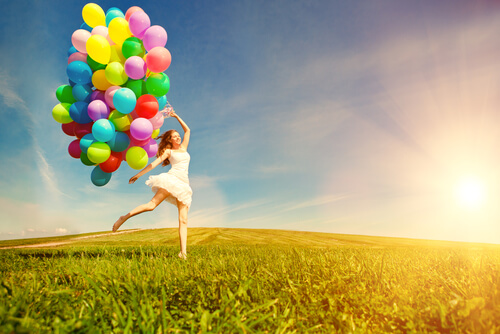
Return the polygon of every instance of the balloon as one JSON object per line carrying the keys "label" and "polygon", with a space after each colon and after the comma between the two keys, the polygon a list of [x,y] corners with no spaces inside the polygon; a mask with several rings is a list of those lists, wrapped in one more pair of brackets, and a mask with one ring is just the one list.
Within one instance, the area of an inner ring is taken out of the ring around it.
{"label": "balloon", "polygon": [[116,91],[122,87],[119,86],[112,86],[108,88],[105,93],[105,101],[110,108],[115,108],[113,102],[113,98]]}
{"label": "balloon", "polygon": [[113,152],[112,150],[110,157],[104,162],[99,165],[100,169],[104,172],[107,173],[111,173],[115,171],[120,167],[122,160],[122,153],[120,152]]}
{"label": "balloon", "polygon": [[104,92],[99,90],[95,90],[91,95],[91,96],[90,100],[92,101],[99,100],[105,102],[105,97]]}
{"label": "balloon", "polygon": [[76,84],[72,89],[72,93],[74,97],[77,101],[90,102],[90,97],[92,93],[92,88],[88,84],[86,85]]}
{"label": "balloon", "polygon": [[107,141],[108,144],[111,150],[116,152],[120,152],[124,151],[129,147],[130,141],[129,136],[125,133],[120,131],[116,131],[115,134],[111,140]]}
{"label": "balloon", "polygon": [[147,68],[144,59],[138,56],[132,56],[125,61],[124,68],[126,73],[129,78],[134,79],[141,79],[145,76]]}
{"label": "balloon", "polygon": [[92,28],[97,26],[100,25],[104,26],[106,22],[105,21],[105,16],[104,12],[100,6],[94,3],[88,3],[83,7],[82,14],[83,19],[87,25],[91,27]]}
{"label": "balloon", "polygon": [[132,33],[131,33],[129,28],[128,23],[125,19],[120,17],[117,17],[112,20],[111,21],[108,26],[108,32],[110,37],[117,45],[121,46],[125,40],[129,37],[132,37]]}
{"label": "balloon", "polygon": [[160,129],[155,129],[153,132],[151,137],[154,139],[157,138],[160,132]]}
{"label": "balloon", "polygon": [[129,148],[126,153],[126,160],[128,164],[131,168],[136,169],[136,170],[144,168],[147,164],[148,162],[148,158],[147,153],[144,149],[140,147],[135,146],[130,148]]}
{"label": "balloon", "polygon": [[130,133],[132,137],[138,140],[145,140],[151,137],[153,131],[153,127],[150,121],[144,118],[138,118],[134,120],[133,120],[130,127]]}
{"label": "balloon", "polygon": [[73,120],[77,123],[83,124],[87,123],[92,122],[92,119],[89,117],[87,109],[88,105],[87,103],[78,101],[72,104],[69,110],[69,113],[72,119]]}
{"label": "balloon", "polygon": [[95,122],[92,127],[92,133],[93,135],[96,139],[97,140],[101,142],[106,142],[112,139],[115,135],[115,128],[113,124],[107,119],[100,119],[96,121]]}
{"label": "balloon", "polygon": [[70,114],[70,110],[71,104],[67,103],[60,103],[55,106],[52,111],[52,115],[54,119],[58,122],[63,124],[67,123],[71,123],[73,120]]}
{"label": "balloon", "polygon": [[80,52],[74,52],[76,53],[72,53],[68,58],[68,64],[74,61],[81,61],[87,63],[87,59],[88,55],[86,53]]}
{"label": "balloon", "polygon": [[148,144],[151,138],[148,138],[141,140],[136,139],[132,136],[130,136],[130,145],[131,147],[135,146],[139,146],[141,147]]}
{"label": "balloon", "polygon": [[123,42],[122,47],[122,53],[125,58],[130,58],[128,57],[136,56],[143,57],[145,54],[145,50],[142,42],[139,38],[135,37],[129,37]]}
{"label": "balloon", "polygon": [[156,96],[160,96],[164,95],[168,93],[170,87],[170,83],[169,79],[167,75],[163,73],[152,73],[146,81],[146,83],[147,91],[152,95]]}
{"label": "balloon", "polygon": [[69,153],[71,157],[78,159],[80,158],[82,152],[81,151],[79,144],[79,139],[75,139],[69,144],[68,149],[68,153]]}
{"label": "balloon", "polygon": [[72,89],[74,89],[69,85],[62,85],[57,88],[56,93],[56,98],[61,102],[72,104],[72,103],[76,102],[76,100],[73,95],[72,93]]}
{"label": "balloon", "polygon": [[71,46],[68,50],[67,56],[69,57],[70,55],[76,52],[78,52],[78,50],[73,46]]}
{"label": "balloon", "polygon": [[158,99],[159,106],[159,110],[161,110],[165,107],[167,102],[167,98],[166,95],[162,95],[164,96],[156,97],[157,101]]}
{"label": "balloon", "polygon": [[136,106],[136,111],[138,116],[141,117],[149,119],[155,116],[158,112],[159,108],[159,104],[155,97],[153,95],[145,94],[138,98]]}
{"label": "balloon", "polygon": [[86,43],[89,38],[91,37],[91,33],[89,31],[82,29],[77,29],[72,35],[71,40],[73,45],[78,51],[83,53],[87,53],[86,47]]}
{"label": "balloon", "polygon": [[155,47],[165,47],[168,38],[167,33],[163,27],[155,25],[147,29],[142,39],[146,50],[147,52]]}
{"label": "balloon", "polygon": [[[160,112],[159,112],[151,118],[150,121],[152,123],[153,127],[154,130],[158,129],[162,126],[164,122],[164,118],[162,113]],[[154,137],[156,137],[155,135]]]}
{"label": "balloon", "polygon": [[146,86],[146,82],[143,80],[130,80],[126,82],[126,87],[132,90],[136,96],[136,98],[138,98],[144,94],[148,93],[147,92]]}
{"label": "balloon", "polygon": [[129,20],[131,15],[137,11],[143,11],[140,7],[136,6],[134,6],[130,7],[126,12],[125,14],[125,18],[128,22]]}
{"label": "balloon", "polygon": [[77,138],[81,139],[83,137],[87,134],[91,133],[92,125],[92,123],[81,124],[74,122],[76,123],[74,129],[75,134]]}
{"label": "balloon", "polygon": [[123,114],[116,110],[115,110],[110,113],[110,114],[108,119],[112,122],[115,127],[116,131],[127,131],[131,128],[130,127],[132,121],[132,118],[127,114]]}
{"label": "balloon", "polygon": [[90,29],[96,26],[105,24],[105,16],[104,12],[100,6],[94,3],[88,3],[83,7],[82,12],[82,17],[85,23]]}
{"label": "balloon", "polygon": [[113,19],[118,17],[121,18],[125,18],[125,16],[122,11],[115,7],[111,8],[106,12],[105,20],[106,22],[106,26],[108,26]]}
{"label": "balloon", "polygon": [[62,124],[61,127],[63,132],[69,136],[75,136],[75,126],[77,123],[73,121],[74,122],[66,123]]}
{"label": "balloon", "polygon": [[146,152],[149,158],[154,157],[157,153],[158,149],[158,145],[156,141],[154,139],[150,139],[148,143],[147,144],[142,146],[143,148]]}
{"label": "balloon", "polygon": [[104,64],[99,63],[93,59],[88,55],[87,56],[86,61],[89,66],[90,67],[93,72],[94,70],[94,72],[102,69],[103,71],[106,67],[106,65]]}
{"label": "balloon", "polygon": [[110,62],[118,62],[123,64],[125,62],[126,58],[123,56],[122,51],[121,45],[118,45],[114,44],[116,45],[111,45],[111,53]]}
{"label": "balloon", "polygon": [[110,113],[110,109],[108,105],[104,102],[101,100],[93,100],[93,101],[89,103],[87,111],[88,111],[89,116],[92,120],[96,121],[100,119],[107,119]]}
{"label": "balloon", "polygon": [[92,144],[96,142],[96,140],[92,133],[88,133],[81,138],[79,142],[80,151],[86,154],[87,154],[88,149]]}
{"label": "balloon", "polygon": [[90,161],[91,161],[98,164],[103,162],[107,160],[109,157],[111,153],[111,151],[107,143],[101,142],[93,142],[89,147],[87,151],[87,155]]}
{"label": "balloon", "polygon": [[147,66],[151,71],[155,73],[159,73],[164,71],[170,66],[171,60],[171,54],[166,48],[162,47],[153,47],[148,53],[146,57],[146,62]]}
{"label": "balloon", "polygon": [[127,88],[120,88],[114,93],[113,100],[113,105],[119,112],[123,114],[127,114],[131,113],[134,109],[136,105],[136,99],[135,95],[131,89]]}
{"label": "balloon", "polygon": [[151,26],[151,22],[149,16],[143,11],[137,11],[131,15],[129,19],[129,24],[130,30],[134,35],[135,36],[142,39],[147,29]]}
{"label": "balloon", "polygon": [[111,50],[110,45],[107,39],[100,35],[96,34],[91,36],[87,39],[86,47],[88,54],[92,59],[101,64],[105,64],[109,63],[111,55]]}
{"label": "balloon", "polygon": [[96,166],[91,173],[91,182],[96,186],[103,186],[107,184],[110,180],[112,175],[111,173],[107,173],[103,171],[102,170],[99,166]]}
{"label": "balloon", "polygon": [[110,45],[113,43],[111,39],[109,38],[108,29],[106,26],[97,26],[93,28],[91,32],[91,35],[99,35],[105,37]]}
{"label": "balloon", "polygon": [[80,156],[80,159],[83,164],[87,166],[93,166],[97,164],[91,161],[90,161],[86,153],[82,152]]}
{"label": "balloon", "polygon": [[80,25],[80,29],[82,29],[86,30],[90,32],[92,31],[92,27],[91,27],[87,24],[85,22]]}
{"label": "balloon", "polygon": [[107,80],[105,71],[106,70],[103,69],[95,71],[92,77],[92,83],[98,90],[105,91],[110,87],[113,85]]}
{"label": "balloon", "polygon": [[70,80],[78,84],[86,84],[91,83],[92,71],[88,64],[84,62],[80,61],[74,61],[69,63],[67,67],[67,74]]}
{"label": "balloon", "polygon": [[105,70],[106,79],[107,79],[111,84],[120,86],[126,83],[128,79],[128,77],[125,72],[124,67],[121,62],[112,62],[110,63],[109,63]]}

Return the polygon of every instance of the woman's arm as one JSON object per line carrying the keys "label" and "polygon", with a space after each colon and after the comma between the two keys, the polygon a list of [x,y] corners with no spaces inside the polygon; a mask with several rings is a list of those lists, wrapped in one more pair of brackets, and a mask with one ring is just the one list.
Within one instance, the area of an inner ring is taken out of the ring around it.
{"label": "woman's arm", "polygon": [[130,184],[134,183],[138,178],[147,173],[156,167],[160,164],[166,159],[170,156],[170,150],[166,149],[164,153],[159,157],[156,159],[142,170],[131,178],[130,177],[129,184]]}
{"label": "woman's arm", "polygon": [[184,133],[183,142],[182,140],[181,147],[186,151],[189,143],[190,135],[190,129],[184,121],[183,121],[174,111],[170,113],[170,116],[176,118],[179,122],[183,129]]}

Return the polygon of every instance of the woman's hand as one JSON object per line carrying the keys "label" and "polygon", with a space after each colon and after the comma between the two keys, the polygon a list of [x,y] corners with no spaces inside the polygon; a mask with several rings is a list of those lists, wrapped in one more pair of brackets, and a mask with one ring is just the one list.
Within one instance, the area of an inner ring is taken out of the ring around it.
{"label": "woman's hand", "polygon": [[172,110],[169,114],[170,117],[178,118],[178,116],[175,112],[175,111]]}
{"label": "woman's hand", "polygon": [[134,176],[130,178],[129,183],[129,184],[133,184],[138,178],[138,176]]}

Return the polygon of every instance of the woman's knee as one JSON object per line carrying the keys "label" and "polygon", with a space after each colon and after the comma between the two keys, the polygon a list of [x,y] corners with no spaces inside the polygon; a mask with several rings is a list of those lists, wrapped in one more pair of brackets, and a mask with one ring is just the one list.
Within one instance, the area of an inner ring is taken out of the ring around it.
{"label": "woman's knee", "polygon": [[152,201],[151,201],[146,204],[145,204],[147,212],[148,211],[152,211],[159,205]]}

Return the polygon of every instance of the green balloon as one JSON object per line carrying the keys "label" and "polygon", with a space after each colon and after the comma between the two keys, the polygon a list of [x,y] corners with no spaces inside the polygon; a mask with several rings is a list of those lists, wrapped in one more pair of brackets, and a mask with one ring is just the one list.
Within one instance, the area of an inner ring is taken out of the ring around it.
{"label": "green balloon", "polygon": [[60,102],[72,104],[72,103],[76,102],[76,100],[73,96],[72,91],[72,87],[69,85],[62,85],[57,88],[56,92],[56,96],[59,101]]}
{"label": "green balloon", "polygon": [[80,156],[80,159],[83,164],[87,166],[93,166],[97,164],[91,161],[90,161],[86,153],[82,152]]}
{"label": "green balloon", "polygon": [[143,80],[135,80],[129,79],[126,84],[125,86],[133,91],[137,99],[141,96],[145,94],[147,94],[146,82]]}
{"label": "green balloon", "polygon": [[104,162],[110,157],[111,151],[111,150],[108,144],[101,142],[94,142],[94,143],[90,145],[87,151],[87,155],[89,160],[97,164]]}
{"label": "green balloon", "polygon": [[142,42],[139,38],[135,37],[129,37],[123,42],[122,47],[122,53],[125,58],[128,58],[132,56],[138,56],[142,58],[145,54],[145,49]]}
{"label": "green balloon", "polygon": [[87,63],[93,72],[94,72],[101,69],[105,69],[106,67],[106,65],[97,62],[88,55],[87,56]]}
{"label": "green balloon", "polygon": [[59,123],[65,124],[67,123],[71,123],[73,120],[70,115],[69,110],[72,104],[68,103],[60,103],[55,106],[52,111],[52,115],[55,120]]}
{"label": "green balloon", "polygon": [[134,169],[139,170],[137,169],[142,169],[147,166],[148,160],[148,156],[146,151],[142,148],[137,146],[132,146],[134,147],[129,148],[126,153],[126,160],[129,166]]}
{"label": "green balloon", "polygon": [[167,94],[170,88],[170,82],[168,76],[164,73],[152,73],[149,77],[146,82],[147,91],[152,95],[155,96],[160,97]]}

